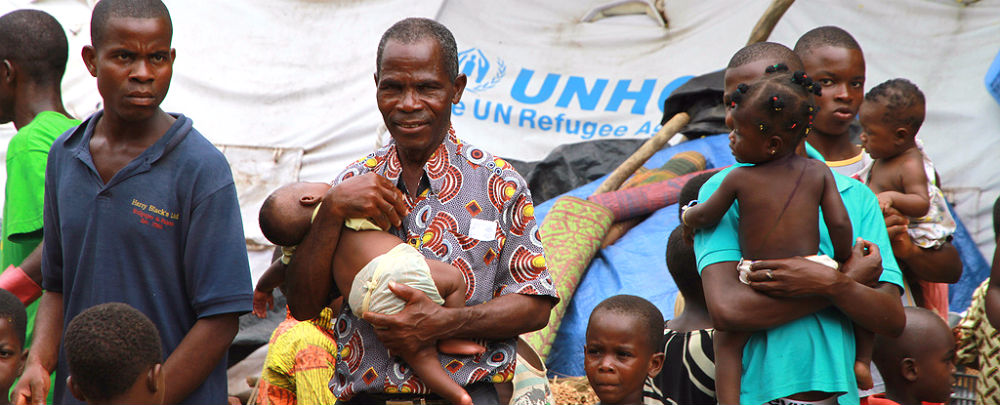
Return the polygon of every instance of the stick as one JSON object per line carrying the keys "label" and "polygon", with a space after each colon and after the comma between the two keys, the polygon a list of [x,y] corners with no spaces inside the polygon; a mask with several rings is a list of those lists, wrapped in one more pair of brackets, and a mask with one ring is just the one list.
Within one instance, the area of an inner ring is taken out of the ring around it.
{"label": "stick", "polygon": [[675,135],[685,126],[690,122],[691,117],[685,112],[680,112],[675,115],[652,137],[648,140],[635,152],[614,170],[604,182],[595,190],[593,194],[597,194],[617,190],[625,180],[629,177],[640,167],[654,154],[658,151]]}
{"label": "stick", "polygon": [[752,31],[747,43],[748,45],[767,40],[777,23],[783,15],[795,0],[773,0],[771,4],[758,21]]}

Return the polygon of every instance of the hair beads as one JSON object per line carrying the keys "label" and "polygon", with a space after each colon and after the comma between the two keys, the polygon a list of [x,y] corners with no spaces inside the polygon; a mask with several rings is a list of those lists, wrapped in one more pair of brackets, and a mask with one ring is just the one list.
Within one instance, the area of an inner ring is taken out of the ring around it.
{"label": "hair beads", "polygon": [[805,72],[801,71],[797,71],[793,73],[791,81],[794,83],[799,85],[806,89],[809,92],[817,96],[821,96],[821,89]]}
{"label": "hair beads", "polygon": [[781,111],[784,106],[784,103],[780,98],[778,94],[775,94],[771,96],[769,100],[771,108],[775,111]]}
{"label": "hair beads", "polygon": [[786,65],[782,63],[778,63],[767,67],[765,70],[765,73],[770,74],[770,73],[781,72],[785,72],[789,70],[787,66],[788,65]]}

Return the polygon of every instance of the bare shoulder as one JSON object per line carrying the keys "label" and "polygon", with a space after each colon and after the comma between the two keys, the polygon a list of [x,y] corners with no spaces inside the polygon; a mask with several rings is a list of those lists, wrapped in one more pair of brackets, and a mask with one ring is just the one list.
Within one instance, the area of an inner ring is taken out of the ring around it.
{"label": "bare shoulder", "polygon": [[829,166],[825,162],[818,160],[810,158],[802,158],[803,162],[804,160],[805,167],[808,173],[815,178],[826,178],[833,179],[833,173]]}
{"label": "bare shoulder", "polygon": [[926,182],[927,177],[924,165],[924,161],[922,153],[914,147],[912,149],[901,155],[897,167],[901,176],[912,179],[921,179]]}
{"label": "bare shoulder", "polygon": [[719,186],[720,189],[738,189],[742,185],[749,181],[762,177],[764,174],[756,170],[757,166],[739,166],[741,167],[736,167],[729,171],[723,179]]}

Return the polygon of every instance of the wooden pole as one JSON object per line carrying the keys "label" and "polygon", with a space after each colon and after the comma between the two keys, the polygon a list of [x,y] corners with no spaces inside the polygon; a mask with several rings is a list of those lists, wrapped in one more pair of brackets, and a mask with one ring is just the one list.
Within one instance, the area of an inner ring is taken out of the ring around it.
{"label": "wooden pole", "polygon": [[658,151],[675,135],[685,126],[690,122],[690,116],[685,112],[680,112],[673,116],[654,136],[649,139],[635,152],[614,170],[604,182],[595,190],[593,194],[598,194],[616,190],[640,167],[654,154]]}
{"label": "wooden pole", "polygon": [[773,0],[768,8],[758,21],[752,31],[747,43],[748,45],[767,40],[777,23],[790,6],[794,3],[794,0]]}
{"label": "wooden pole", "polygon": [[[593,193],[597,194],[616,190],[654,154],[658,151],[675,135],[690,122],[690,117],[685,111],[675,115],[652,137],[610,174],[608,178]],[[761,17],[753,29],[748,44],[750,44],[767,40],[777,23],[783,15],[794,2],[794,0],[773,0],[769,7]]]}

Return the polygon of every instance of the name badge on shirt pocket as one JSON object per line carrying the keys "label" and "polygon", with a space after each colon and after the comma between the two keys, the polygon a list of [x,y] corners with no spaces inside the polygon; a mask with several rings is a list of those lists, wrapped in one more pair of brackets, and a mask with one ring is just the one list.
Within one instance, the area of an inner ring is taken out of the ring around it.
{"label": "name badge on shirt pocket", "polygon": [[468,236],[481,241],[491,241],[496,239],[497,222],[477,219],[473,218],[470,221]]}

